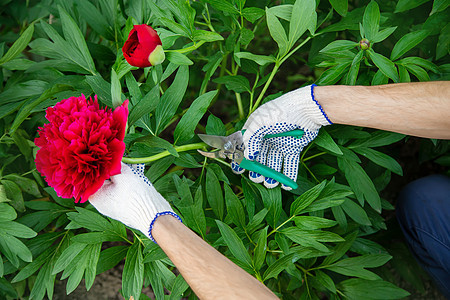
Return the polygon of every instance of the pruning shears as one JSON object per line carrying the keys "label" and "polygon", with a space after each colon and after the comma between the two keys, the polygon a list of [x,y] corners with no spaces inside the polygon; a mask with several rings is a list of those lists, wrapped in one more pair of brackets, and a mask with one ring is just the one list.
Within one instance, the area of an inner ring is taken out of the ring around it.
{"label": "pruning shears", "polygon": [[[281,183],[294,189],[298,187],[297,183],[285,175],[270,168],[256,161],[246,159],[244,156],[244,150],[243,135],[245,130],[238,131],[228,136],[221,136],[202,134],[198,134],[200,139],[211,147],[219,149],[218,151],[210,152],[200,150],[196,150],[205,157],[214,158],[227,158],[232,160],[239,164],[240,167],[260,174],[265,177],[271,178]],[[269,134],[264,136],[264,139],[278,137],[291,136],[295,138],[300,138],[304,135],[304,130],[297,129],[291,131],[274,134]]]}

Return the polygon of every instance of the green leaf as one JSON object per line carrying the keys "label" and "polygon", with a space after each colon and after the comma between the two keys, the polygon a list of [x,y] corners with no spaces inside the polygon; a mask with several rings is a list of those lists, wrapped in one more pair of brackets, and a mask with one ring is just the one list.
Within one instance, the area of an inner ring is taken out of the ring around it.
{"label": "green leaf", "polygon": [[233,229],[226,224],[218,220],[215,220],[222,236],[229,249],[233,255],[236,258],[247,266],[252,267],[252,261],[242,241],[238,236]]}
{"label": "green leaf", "polygon": [[128,250],[122,276],[122,287],[124,298],[129,299],[132,295],[135,299],[139,299],[143,285],[144,279],[144,268],[142,252],[140,242],[135,240],[132,246]]}
{"label": "green leaf", "polygon": [[342,151],[340,149],[326,130],[322,129],[319,134],[314,141],[316,145],[317,145],[331,152],[332,153],[339,155],[343,155]]}
{"label": "green leaf", "polygon": [[279,49],[279,56],[282,56],[287,53],[288,49],[288,39],[285,31],[281,23],[275,15],[267,7],[266,9],[266,15],[267,23],[270,34],[275,41],[277,42]]}
{"label": "green leaf", "polygon": [[320,266],[323,266],[330,265],[342,257],[350,248],[354,242],[359,232],[355,231],[345,236],[345,241],[336,245],[333,250],[332,254],[326,257]]}
{"label": "green leaf", "polygon": [[399,75],[400,82],[411,82],[410,76],[406,68],[402,65],[398,65]]}
{"label": "green leaf", "polygon": [[176,157],[179,157],[179,155],[172,144],[165,140],[156,136],[151,135],[147,135],[147,136],[140,138],[135,142],[137,143],[141,143],[153,148],[159,148],[167,150],[170,154]]}
{"label": "green leaf", "polygon": [[218,179],[215,174],[214,171],[209,169],[206,173],[206,193],[208,202],[216,216],[221,220],[223,219],[224,209],[224,201],[221,186]]}
{"label": "green leaf", "polygon": [[443,11],[450,5],[450,2],[447,0],[434,0],[433,3],[432,12],[431,10],[430,15],[434,15],[433,14],[438,12]]}
{"label": "green leaf", "polygon": [[364,51],[362,50],[361,49],[355,57],[354,57],[348,73],[346,83],[349,85],[355,85],[357,79],[360,66],[360,62],[361,62],[364,56]]}
{"label": "green leaf", "polygon": [[425,3],[431,1],[429,0],[399,0],[397,3],[396,7],[394,12],[397,13],[403,12],[414,8],[419,6]]}
{"label": "green leaf", "polygon": [[63,32],[68,44],[72,47],[74,47],[78,50],[82,57],[84,61],[83,63],[87,66],[87,70],[92,74],[95,74],[95,66],[86,44],[86,41],[79,28],[75,22],[70,16],[62,7],[58,5],[58,10],[60,15],[62,26]]}
{"label": "green leaf", "polygon": [[239,58],[242,59],[242,58],[251,60],[262,66],[267,64],[276,62],[276,59],[272,56],[258,55],[248,52],[238,52],[234,53],[234,55]]}
{"label": "green leaf", "polygon": [[298,257],[295,253],[291,253],[280,258],[268,267],[264,273],[263,277],[263,281],[265,281],[271,278],[277,277],[279,273],[286,269],[291,265],[295,263],[298,259]]}
{"label": "green leaf", "polygon": [[53,268],[52,273],[53,275],[58,273],[64,270],[68,266],[70,265],[77,255],[87,247],[87,244],[79,243],[73,243],[63,251],[61,255],[56,262]]}
{"label": "green leaf", "polygon": [[42,197],[41,192],[40,194],[39,188],[36,182],[36,181],[33,180],[26,177],[20,176],[16,174],[9,174],[4,176],[5,179],[11,180],[18,184],[21,190],[37,198]]}
{"label": "green leaf", "polygon": [[384,146],[392,144],[401,140],[405,137],[405,135],[398,133],[397,133],[385,131],[380,131],[373,132],[371,137],[369,138],[360,139],[351,144],[350,144],[349,148],[362,147],[371,147],[371,148]]}
{"label": "green leaf", "polygon": [[126,254],[129,247],[127,246],[114,246],[103,250],[100,254],[99,259],[96,268],[96,274],[99,274],[111,269],[117,265],[118,263],[122,261]]}
{"label": "green leaf", "polygon": [[187,56],[178,52],[166,52],[166,57],[168,60],[176,65],[192,65],[193,63]]}
{"label": "green leaf", "polygon": [[15,267],[19,267],[19,262],[18,258],[19,258],[26,262],[32,262],[32,255],[29,249],[18,239],[10,235],[6,234],[2,234],[0,237],[0,247],[3,251],[2,252],[5,256]]}
{"label": "green leaf", "polygon": [[289,30],[289,45],[288,49],[292,48],[293,46],[307,29],[313,28],[313,33],[315,30],[317,18],[316,7],[316,2],[311,0],[296,0],[294,4],[292,9],[292,13],[295,17],[295,21],[291,19]]}
{"label": "green leaf", "polygon": [[235,75],[237,76],[224,76],[214,79],[213,82],[220,84],[225,84],[227,88],[228,89],[238,93],[247,92],[251,92],[250,85],[248,80],[246,77],[239,75]]}
{"label": "green leaf", "polygon": [[157,107],[155,112],[156,124],[156,128],[155,133],[158,134],[163,130],[175,113],[178,107],[181,102],[186,91],[189,80],[189,70],[187,66],[180,66],[174,80],[170,86],[165,92],[162,96]]}
{"label": "green leaf", "polygon": [[122,98],[121,100],[122,91],[121,84],[117,75],[113,67],[111,70],[111,92],[112,104],[114,108],[119,107],[122,103]]}
{"label": "green leaf", "polygon": [[346,199],[344,203],[342,203],[341,207],[349,217],[359,224],[363,225],[368,226],[372,225],[364,209],[359,205],[350,199]]}
{"label": "green leaf", "polygon": [[160,99],[159,85],[155,85],[145,96],[141,98],[137,104],[133,106],[129,114],[128,121],[129,126],[133,124],[137,121],[142,117],[150,113],[155,110],[157,106]]}
{"label": "green leaf", "polygon": [[260,230],[256,245],[254,251],[253,264],[256,271],[259,271],[262,267],[264,263],[266,255],[267,249],[267,235],[268,227],[267,225],[264,229]]}
{"label": "green leaf", "polygon": [[32,238],[34,237],[38,234],[28,227],[20,223],[12,221],[8,221],[10,222],[0,222],[0,232],[8,234],[16,237],[23,238]]}
{"label": "green leaf", "polygon": [[221,120],[221,119],[212,114],[207,118],[207,123],[205,127],[206,131],[207,134],[212,135],[225,136],[226,134],[226,130],[225,126]]}
{"label": "green leaf", "polygon": [[302,228],[300,229],[311,230],[318,229],[331,227],[335,226],[337,223],[336,221],[323,218],[319,217],[309,216],[297,216],[293,218],[293,220],[298,228]]}
{"label": "green leaf", "polygon": [[373,62],[379,69],[384,75],[390,78],[395,82],[399,82],[399,76],[395,65],[393,62],[382,55],[375,52],[371,49],[368,49],[367,52],[369,56]]}
{"label": "green leaf", "polygon": [[363,26],[365,38],[367,38],[370,42],[374,39],[378,32],[380,19],[380,13],[379,8],[377,2],[373,1],[371,1],[367,6],[364,13],[363,18]]}
{"label": "green leaf", "polygon": [[293,215],[297,215],[299,214],[306,208],[315,200],[317,199],[322,191],[325,187],[326,181],[324,181],[305,192],[296,199],[291,205],[290,210],[290,214]]}
{"label": "green leaf", "polygon": [[9,221],[14,220],[17,216],[17,215],[14,209],[9,205],[5,203],[0,203],[0,222]]}
{"label": "green leaf", "polygon": [[391,54],[390,59],[394,61],[401,57],[404,54],[416,46],[422,41],[429,35],[429,31],[425,30],[418,30],[409,33],[405,35],[397,42],[392,50]]}
{"label": "green leaf", "polygon": [[338,52],[344,50],[348,50],[353,49],[359,45],[359,43],[353,41],[345,40],[338,40],[334,41],[329,44],[321,50],[319,51],[325,53],[330,52],[328,53]]}
{"label": "green leaf", "polygon": [[366,268],[373,268],[378,267],[383,265],[393,257],[387,254],[369,254],[356,257],[346,258],[326,267],[326,269],[333,271],[337,273],[349,276],[354,276],[370,280],[376,280],[381,279],[378,275],[365,269]]}
{"label": "green leaf", "polygon": [[320,77],[317,81],[316,83],[322,85],[331,85],[337,83],[348,69],[350,66],[351,62],[347,61],[347,62],[342,63],[332,67],[323,72]]}
{"label": "green leaf", "polygon": [[97,74],[93,76],[86,76],[86,81],[91,88],[98,97],[99,100],[106,105],[110,107],[112,107],[111,95],[111,84],[105,80],[103,78],[100,74]]}
{"label": "green leaf", "polygon": [[336,287],[344,294],[347,299],[352,300],[356,300],[365,299],[370,300],[393,299],[400,299],[411,295],[406,291],[400,288],[389,282],[380,280],[366,280],[357,278],[353,278],[340,282]]}
{"label": "green leaf", "polygon": [[80,17],[84,19],[94,31],[101,35],[109,40],[114,40],[113,28],[109,25],[105,15],[100,12],[95,5],[93,5],[90,1],[86,0],[80,0],[77,4],[77,9],[79,12]]}
{"label": "green leaf", "polygon": [[395,62],[398,64],[409,65],[414,64],[431,71],[435,73],[439,73],[439,70],[437,66],[432,62],[428,60],[418,57],[407,57]]}
{"label": "green leaf", "polygon": [[10,203],[17,211],[24,212],[25,210],[24,202],[22,192],[19,187],[15,182],[8,180],[1,179],[0,182],[4,187],[6,196],[11,201]]}
{"label": "green leaf", "polygon": [[403,172],[401,167],[400,164],[391,157],[381,152],[374,150],[370,148],[360,147],[354,149],[354,151],[366,157],[375,163],[401,176],[403,175]]}
{"label": "green leaf", "polygon": [[344,17],[346,16],[348,9],[348,0],[329,0],[330,3],[335,11],[340,15]]}
{"label": "green leaf", "polygon": [[90,250],[89,255],[87,261],[85,272],[85,286],[87,291],[89,291],[93,284],[95,279],[97,267],[97,265],[99,258],[102,243],[97,243],[93,245],[90,245]]}
{"label": "green leaf", "polygon": [[247,7],[242,10],[242,14],[246,20],[247,19],[249,22],[253,23],[262,17],[265,13],[263,9],[255,7]]}
{"label": "green leaf", "polygon": [[348,182],[355,194],[360,204],[363,205],[366,200],[372,208],[378,212],[381,212],[381,201],[378,193],[371,179],[364,170],[357,162],[344,158],[338,157],[338,164],[339,168],[343,171]]}
{"label": "green leaf", "polygon": [[228,184],[224,184],[225,198],[227,209],[228,214],[232,220],[234,224],[242,228],[244,228],[246,224],[245,219],[245,213],[241,202],[238,198],[234,193]]}
{"label": "green leaf", "polygon": [[194,136],[194,131],[198,123],[205,113],[207,109],[210,105],[212,100],[216,96],[218,91],[217,90],[211,91],[200,96],[192,102],[188,110],[183,116],[175,129],[174,134],[174,138],[176,143],[181,143],[186,141],[190,139]]}
{"label": "green leaf", "polygon": [[107,221],[104,217],[97,213],[80,207],[76,207],[77,212],[73,212],[67,213],[68,218],[72,221],[81,226],[93,231],[108,231],[110,230],[115,231],[111,223]]}
{"label": "green leaf", "polygon": [[317,279],[319,283],[333,293],[336,294],[336,287],[332,279],[325,273],[319,270],[316,270],[315,272],[316,276],[315,278]]}
{"label": "green leaf", "polygon": [[389,27],[382,30],[378,32],[375,36],[372,41],[372,43],[376,43],[380,42],[384,40],[392,34],[397,28],[397,26],[393,27]]}
{"label": "green leaf", "polygon": [[220,12],[225,12],[233,14],[238,14],[239,12],[235,6],[231,4],[228,0],[204,0],[208,3],[209,3]]}
{"label": "green leaf", "polygon": [[405,65],[405,66],[408,71],[419,79],[419,81],[430,81],[430,78],[428,74],[422,67],[415,65]]}
{"label": "green leaf", "polygon": [[21,35],[14,43],[11,47],[7,52],[7,53],[0,58],[0,65],[1,65],[9,61],[10,61],[19,55],[27,46],[31,40],[32,36],[34,32],[34,23],[32,23]]}
{"label": "green leaf", "polygon": [[[211,42],[224,40],[224,38],[218,33],[210,31],[202,30],[198,30],[194,31],[194,41],[200,41]],[[171,52],[167,53],[168,54]]]}
{"label": "green leaf", "polygon": [[11,133],[15,132],[17,129],[23,122],[31,113],[34,108],[46,100],[52,97],[56,94],[60,92],[69,90],[73,90],[72,86],[64,84],[56,84],[46,90],[40,95],[36,97],[32,98],[23,105],[16,116],[10,130]]}
{"label": "green leaf", "polygon": [[325,252],[329,252],[329,249],[324,245],[319,242],[340,242],[345,240],[338,235],[334,233],[326,231],[312,230],[303,230],[297,227],[290,227],[282,230],[280,232],[287,236],[291,240],[300,245],[307,247],[312,247],[320,251]]}

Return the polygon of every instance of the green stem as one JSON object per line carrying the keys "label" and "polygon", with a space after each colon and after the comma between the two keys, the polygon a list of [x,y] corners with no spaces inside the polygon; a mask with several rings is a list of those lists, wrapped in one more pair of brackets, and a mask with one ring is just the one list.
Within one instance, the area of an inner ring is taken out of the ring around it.
{"label": "green stem", "polygon": [[172,52],[185,53],[193,51],[197,49],[202,45],[206,42],[205,41],[201,41],[189,47],[184,48],[180,49],[173,49],[165,50],[166,54],[168,52]]}
{"label": "green stem", "polygon": [[307,37],[305,40],[292,50],[281,59],[280,64],[280,65],[293,54],[300,48],[308,42],[311,38],[312,37]]}
{"label": "green stem", "polygon": [[325,154],[327,154],[327,152],[321,152],[319,153],[318,153],[314,155],[308,157],[302,160],[304,162],[317,157],[321,156]]}
{"label": "green stem", "polygon": [[[125,163],[129,164],[146,163],[158,160],[167,156],[171,155],[172,154],[167,151],[167,150],[160,153],[148,157],[136,158],[123,157],[122,160]],[[182,152],[192,150],[200,149],[206,146],[208,146],[204,143],[193,143],[195,144],[191,144],[173,147],[178,152]]]}
{"label": "green stem", "polygon": [[250,109],[249,115],[258,107],[263,98],[265,93],[267,90],[277,71],[280,65],[279,61],[275,62],[275,65],[269,77],[256,101],[254,106]]}
{"label": "green stem", "polygon": [[271,231],[267,236],[268,237],[274,233],[276,233],[278,230],[279,229],[287,223],[291,221],[295,216],[291,216],[290,218],[285,221],[276,228]]}
{"label": "green stem", "polygon": [[239,118],[242,119],[243,119],[245,115],[244,116],[244,111],[241,97],[240,93],[235,92],[237,104],[239,112]]}

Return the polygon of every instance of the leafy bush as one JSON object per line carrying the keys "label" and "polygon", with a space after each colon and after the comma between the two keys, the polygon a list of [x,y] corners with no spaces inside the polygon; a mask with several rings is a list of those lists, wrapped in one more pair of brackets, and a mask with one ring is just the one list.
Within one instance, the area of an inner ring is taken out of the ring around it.
{"label": "leafy bush", "polygon": [[[278,188],[269,190],[241,176],[232,174],[226,161],[205,159],[194,150],[205,148],[193,132],[226,135],[240,129],[248,115],[262,103],[306,83],[375,85],[384,83],[449,79],[449,2],[439,0],[361,1],[334,0],[326,1],[258,1],[254,0],[148,1],[141,0],[3,1],[1,7],[0,80],[0,154],[1,160],[0,191],[0,293],[7,298],[28,296],[33,299],[52,298],[55,278],[67,279],[67,293],[73,292],[84,277],[87,290],[91,287],[96,276],[124,261],[122,292],[126,298],[140,296],[142,286],[151,285],[158,300],[164,298],[164,288],[171,292],[171,299],[193,294],[161,249],[136,231],[100,215],[89,205],[74,205],[73,200],[58,198],[36,171],[33,156],[37,150],[33,142],[37,128],[45,122],[45,108],[73,95],[97,95],[102,104],[107,106],[130,99],[126,162],[145,162],[149,167],[146,174],[182,217],[185,224],[229,258],[285,299],[317,298],[324,294],[331,298],[370,299],[391,299],[404,297],[409,294],[372,271],[392,259],[386,249],[370,239],[372,234],[387,229],[380,212],[394,207],[379,195],[390,181],[391,173],[402,175],[402,168],[387,152],[385,146],[405,139],[401,134],[347,126],[323,127],[317,139],[303,151],[297,190],[286,192]],[[166,51],[166,61],[161,65],[143,69],[132,68],[123,58],[121,48],[133,24],[149,23],[158,31]],[[449,145],[434,140],[435,146],[445,150]]]}

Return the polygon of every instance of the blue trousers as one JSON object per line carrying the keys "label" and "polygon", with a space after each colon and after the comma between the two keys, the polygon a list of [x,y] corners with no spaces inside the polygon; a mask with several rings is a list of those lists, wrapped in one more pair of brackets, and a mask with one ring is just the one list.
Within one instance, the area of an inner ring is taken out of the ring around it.
{"label": "blue trousers", "polygon": [[406,186],[400,194],[396,209],[397,217],[409,247],[418,261],[434,280],[438,287],[446,297],[450,300],[450,178],[442,175],[432,175],[413,182]]}

